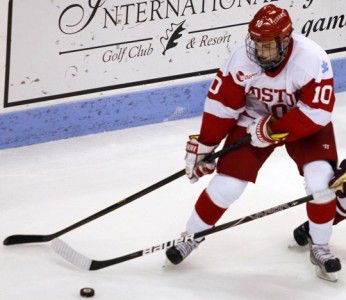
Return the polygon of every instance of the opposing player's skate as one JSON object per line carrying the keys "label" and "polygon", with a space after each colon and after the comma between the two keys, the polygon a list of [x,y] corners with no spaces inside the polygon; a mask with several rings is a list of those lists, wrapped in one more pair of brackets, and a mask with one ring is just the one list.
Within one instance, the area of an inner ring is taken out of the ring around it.
{"label": "opposing player's skate", "polygon": [[[175,265],[176,265],[182,262],[193,250],[197,248],[200,243],[205,239],[203,237],[203,239],[199,241],[195,240],[187,240],[186,242],[179,244],[167,249],[166,252],[166,256],[169,261],[170,262]],[[188,233],[184,232],[180,235],[183,237]]]}
{"label": "opposing player's skate", "polygon": [[316,273],[319,278],[329,281],[336,282],[337,280],[337,272],[341,270],[341,264],[339,259],[334,255],[330,251],[328,244],[322,245],[314,244],[309,240],[310,254],[310,259],[312,263],[316,266]]}
{"label": "opposing player's skate", "polygon": [[310,237],[309,232],[309,222],[307,221],[305,222],[294,229],[293,233],[293,237],[291,238],[289,242],[289,246],[290,248],[295,247],[303,247],[307,245],[308,245]]}

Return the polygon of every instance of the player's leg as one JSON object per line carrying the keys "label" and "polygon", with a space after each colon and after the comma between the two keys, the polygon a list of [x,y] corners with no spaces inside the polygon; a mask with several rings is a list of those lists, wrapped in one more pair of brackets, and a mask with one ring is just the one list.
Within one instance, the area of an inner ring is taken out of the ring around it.
{"label": "player's leg", "polygon": [[[293,234],[294,241],[300,246],[305,246],[308,244],[309,232],[309,223],[310,222],[306,221],[294,229]],[[337,225],[340,222],[346,219],[346,198],[341,198],[337,197],[336,210],[335,219],[334,217],[333,225]]]}
{"label": "player's leg", "polygon": [[[325,127],[315,134],[299,141],[288,144],[286,147],[289,154],[295,161],[298,167],[300,174],[303,175],[303,166],[307,163],[313,161],[319,160],[323,160],[328,161],[331,165],[334,171],[335,170],[337,161],[337,157],[335,141],[333,127],[331,123]],[[298,245],[303,246],[308,245],[309,231],[309,223],[310,222],[306,221],[294,229],[293,234],[294,240]]]}
{"label": "player's leg", "polygon": [[[344,191],[346,191],[346,182],[342,188],[342,191],[338,191],[337,193],[336,214],[334,220],[333,225],[335,225],[342,221],[346,219],[346,195]],[[309,225],[308,220],[295,229],[293,233],[295,243],[292,245],[297,244],[300,246],[304,246],[308,244],[309,230]],[[339,180],[340,176],[344,176],[346,169],[346,158],[340,165],[337,170],[334,170],[335,174],[332,180]]]}
{"label": "player's leg", "polygon": [[[334,133],[332,124],[331,123],[315,134],[309,137],[286,146],[287,150],[290,155],[297,163],[300,174],[303,175],[302,167],[309,159],[310,161],[317,160],[324,160],[330,162],[331,166],[335,170],[337,162],[337,157]],[[309,232],[309,222],[306,221],[294,229],[293,236],[295,243],[301,246],[305,246],[308,244]],[[337,199],[337,207],[339,207],[338,211],[343,212],[341,208],[346,207],[346,203],[341,205],[339,199]],[[339,222],[342,217],[340,219],[337,215],[333,223]]]}
{"label": "player's leg", "polygon": [[[310,253],[311,261],[318,266],[323,274],[318,273],[322,278],[334,281],[333,277],[327,278],[326,273],[333,273],[339,271],[341,267],[340,262],[330,251],[328,244],[331,236],[333,223],[336,209],[336,199],[335,194],[331,191],[330,193],[322,195],[318,193],[329,188],[329,182],[334,174],[333,166],[337,159],[333,130],[331,124],[312,136],[287,146],[287,149],[290,155],[295,161],[301,174],[304,175],[307,193],[314,195],[314,200],[307,203],[307,207],[308,222],[300,226],[299,231],[305,233],[310,246]],[[303,240],[304,235],[301,236],[297,234],[297,230],[295,230],[295,237],[301,244],[305,243]]]}
{"label": "player's leg", "polygon": [[334,172],[330,164],[326,161],[316,161],[305,164],[303,168],[307,191],[307,192],[314,195],[314,200],[307,203],[307,211],[309,222],[309,234],[310,256],[312,263],[319,266],[324,273],[333,273],[339,271],[341,268],[340,260],[331,253],[328,245],[331,237],[336,208],[336,198],[333,191],[327,194],[320,195],[315,193],[328,189],[330,179],[334,176]]}
{"label": "player's leg", "polygon": [[[258,171],[266,159],[272,152],[274,148],[255,148],[249,144],[220,158],[217,165],[217,173],[212,179],[206,189],[202,191],[192,211],[191,215],[186,224],[186,231],[182,234],[192,234],[213,227],[230,205],[241,196],[248,182],[255,182]],[[190,254],[204,238],[190,241],[169,248],[166,252],[167,259],[174,264],[178,264]],[[237,126],[226,141],[225,146],[227,146],[246,134],[245,129]]]}
{"label": "player's leg", "polygon": [[[201,194],[198,199],[186,224],[186,231],[181,235],[191,234],[213,227],[215,224],[221,217],[226,210],[234,201],[238,199],[244,190],[247,184],[247,181],[242,180],[222,174],[216,174],[212,179],[207,187]],[[170,262],[177,264],[187,257],[199,244],[205,238],[198,238],[200,239],[190,240],[184,243],[171,247],[166,251],[166,255]]]}

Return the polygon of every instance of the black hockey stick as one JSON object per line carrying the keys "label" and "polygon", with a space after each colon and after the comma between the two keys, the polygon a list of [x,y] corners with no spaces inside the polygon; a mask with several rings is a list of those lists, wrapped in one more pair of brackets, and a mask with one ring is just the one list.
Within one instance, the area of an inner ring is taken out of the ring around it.
{"label": "black hockey stick", "polygon": [[[97,270],[140,257],[159,251],[164,250],[175,245],[177,245],[189,240],[202,237],[233,227],[282,211],[309,201],[314,199],[312,194],[304,197],[252,214],[239,219],[222,224],[209,229],[185,236],[186,237],[181,237],[138,251],[122,256],[105,260],[93,260],[79,253],[61,240],[57,238],[52,241],[52,248],[56,253],[74,265],[82,269],[89,270]],[[329,193],[332,191],[328,189],[319,193]]]}
{"label": "black hockey stick", "polygon": [[[157,189],[185,175],[185,169],[182,169],[174,174],[132,195],[102,210],[65,228],[52,234],[44,235],[39,235],[19,234],[8,236],[3,242],[4,245],[11,245],[28,243],[32,243],[47,242],[52,240],[64,234],[111,212]],[[239,148],[243,145],[248,144],[252,137],[248,134],[236,142],[224,148],[217,152],[210,155],[205,158],[206,161],[211,161],[223,155]]]}

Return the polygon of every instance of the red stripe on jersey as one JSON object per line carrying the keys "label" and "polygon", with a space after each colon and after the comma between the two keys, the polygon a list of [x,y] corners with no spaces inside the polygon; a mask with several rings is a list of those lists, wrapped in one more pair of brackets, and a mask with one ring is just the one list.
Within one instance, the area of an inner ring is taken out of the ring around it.
{"label": "red stripe on jersey", "polygon": [[312,80],[299,90],[298,95],[302,102],[312,108],[321,109],[331,112],[333,109],[335,101],[334,87],[334,83],[333,78],[322,80],[319,84],[314,79]]}
{"label": "red stripe on jersey", "polygon": [[303,113],[296,107],[289,112],[278,120],[270,122],[270,128],[273,133],[281,133],[288,132],[289,134],[285,140],[287,142],[295,141],[303,137],[308,136],[316,132],[323,127],[315,123]]}
{"label": "red stripe on jersey", "polygon": [[228,73],[225,77],[221,71],[222,70],[218,70],[215,78],[210,87],[208,94],[208,98],[221,102],[225,106],[236,110],[245,106],[246,100],[244,87],[241,86],[235,83],[230,73]]}
{"label": "red stripe on jersey", "polygon": [[317,204],[308,202],[306,206],[309,219],[313,222],[317,224],[323,224],[328,222],[334,219],[336,211],[336,198],[331,201],[325,204]]}
{"label": "red stripe on jersey", "polygon": [[201,126],[200,135],[198,141],[205,145],[211,146],[219,144],[222,140],[230,131],[236,123],[235,119],[220,118],[211,114],[204,112]]}
{"label": "red stripe on jersey", "polygon": [[[235,110],[245,107],[246,101],[245,91],[243,87],[235,83],[230,73],[224,76],[221,70],[218,70],[214,80],[211,85],[208,94],[208,98],[219,102],[226,107]],[[236,123],[236,119],[222,118],[218,117],[204,111],[202,122],[199,140],[202,143],[206,145],[216,145],[220,143],[222,139],[226,136]]]}
{"label": "red stripe on jersey", "polygon": [[226,210],[226,209],[220,207],[215,204],[210,198],[205,189],[201,194],[198,200],[195,205],[195,209],[198,215],[203,221],[205,223],[209,225],[215,225],[215,224]]}

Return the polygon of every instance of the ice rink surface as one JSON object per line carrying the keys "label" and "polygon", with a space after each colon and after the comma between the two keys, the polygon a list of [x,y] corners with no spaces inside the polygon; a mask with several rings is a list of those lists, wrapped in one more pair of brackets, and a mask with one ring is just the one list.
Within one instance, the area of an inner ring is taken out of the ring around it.
{"label": "ice rink surface", "polygon": [[[163,251],[96,271],[82,271],[55,255],[48,243],[11,246],[0,246],[0,300],[17,300],[80,299],[79,290],[83,287],[94,287],[96,294],[94,299],[214,299],[302,299],[307,300],[346,299],[346,221],[334,227],[331,248],[344,264],[337,283],[326,282],[316,277],[306,250],[288,249],[287,242],[296,226],[306,220],[305,204],[211,235],[182,265],[163,268],[165,257]],[[64,140],[19,148],[0,151],[0,230],[1,240],[12,234],[51,234],[111,205],[184,168],[184,149],[187,136],[199,130],[200,118],[194,118]],[[77,250],[91,258],[104,260],[137,251],[176,238],[184,228],[196,199],[211,177],[205,178],[192,185],[183,177],[92,222],[62,236],[63,240]],[[227,211],[218,224],[232,220],[305,196],[304,184],[294,164],[281,147],[268,160],[261,171],[256,185],[250,184],[240,199]],[[346,93],[339,93],[333,119],[335,127],[340,158],[346,158]]]}

